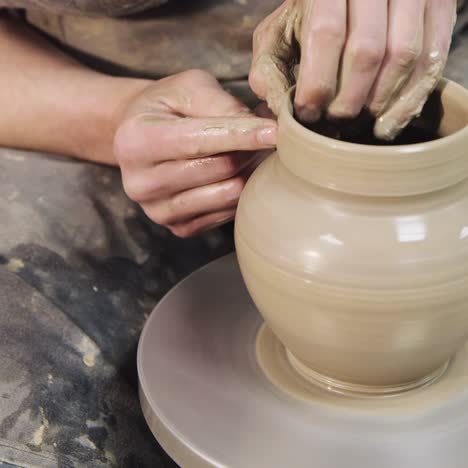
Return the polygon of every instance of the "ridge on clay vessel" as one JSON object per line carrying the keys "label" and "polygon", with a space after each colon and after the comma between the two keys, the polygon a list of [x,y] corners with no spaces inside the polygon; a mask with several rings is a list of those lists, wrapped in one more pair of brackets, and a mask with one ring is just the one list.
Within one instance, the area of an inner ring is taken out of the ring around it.
{"label": "ridge on clay vessel", "polygon": [[237,210],[235,232],[237,254],[243,277],[252,298],[267,324],[286,348],[291,365],[303,377],[323,385],[360,393],[384,393],[391,389],[413,388],[440,374],[468,336],[468,90],[444,79],[439,86],[442,114],[438,131],[440,138],[424,143],[390,146],[363,145],[334,140],[308,130],[293,118],[292,90],[283,106],[279,121],[278,151],[261,164],[245,187]]}

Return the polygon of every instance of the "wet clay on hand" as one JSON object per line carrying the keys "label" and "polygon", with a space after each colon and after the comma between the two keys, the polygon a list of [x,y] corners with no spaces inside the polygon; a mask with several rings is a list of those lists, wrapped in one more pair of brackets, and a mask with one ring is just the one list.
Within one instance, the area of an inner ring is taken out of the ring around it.
{"label": "wet clay on hand", "polygon": [[404,145],[422,143],[432,141],[441,138],[439,131],[439,124],[443,116],[443,110],[440,90],[435,90],[429,97],[421,112],[420,116],[414,119],[392,140],[385,140],[375,137],[374,130],[376,119],[367,110],[363,110],[356,119],[335,121],[323,117],[319,121],[305,126],[311,130],[324,136],[347,142],[368,145],[386,146],[393,145]]}
{"label": "wet clay on hand", "polygon": [[[295,82],[294,68],[300,62],[298,88],[301,89],[301,82],[313,83],[314,92],[329,88],[330,96],[323,100],[322,121],[328,116],[333,118],[349,116],[353,117],[359,113],[349,109],[349,93],[361,86],[363,81],[369,82],[367,104],[364,98],[363,105],[368,107],[375,120],[373,124],[374,137],[391,142],[419,114],[428,97],[435,88],[441,77],[445,66],[456,16],[456,1],[450,0],[441,10],[438,0],[428,0],[426,10],[419,11],[419,2],[405,4],[396,1],[385,11],[383,6],[375,5],[378,10],[371,26],[377,31],[386,30],[389,21],[387,53],[383,49],[380,60],[381,68],[375,67],[375,74],[366,78],[356,73],[356,68],[362,68],[366,62],[366,48],[362,52],[350,53],[346,41],[342,48],[341,66],[333,72],[325,72],[316,64],[313,75],[304,75],[304,53],[318,55],[317,44],[313,43],[312,51],[310,44],[317,32],[310,31],[314,14],[331,15],[334,5],[315,11],[317,4],[306,0],[292,0],[286,2],[259,25],[254,37],[254,57],[250,77],[251,86],[261,99],[266,100],[271,110],[278,115],[282,100],[286,92]],[[360,24],[360,18],[348,3],[348,39]],[[415,52],[407,66],[395,66],[405,58],[393,57],[393,49]],[[299,118],[303,122],[316,122],[316,118]],[[393,4],[398,4],[397,14],[393,9]],[[316,26],[326,23],[323,17]],[[417,20],[409,20],[413,12]],[[304,111],[296,104],[296,111]],[[342,27],[346,33],[346,24]]]}

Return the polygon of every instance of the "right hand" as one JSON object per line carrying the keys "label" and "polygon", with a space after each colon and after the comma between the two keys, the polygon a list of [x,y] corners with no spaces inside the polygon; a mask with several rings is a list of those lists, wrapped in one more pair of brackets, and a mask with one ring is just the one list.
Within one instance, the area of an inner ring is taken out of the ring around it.
{"label": "right hand", "polygon": [[417,115],[442,76],[448,53],[456,15],[456,0],[287,0],[258,26],[254,36],[253,62],[250,74],[250,85],[260,98],[266,100],[273,111],[278,114],[284,94],[295,81],[292,71],[294,65],[300,63],[295,98],[295,109],[298,119],[306,124],[316,122],[323,114],[333,120],[357,117],[366,106],[377,119],[374,129],[375,137],[391,141]]}
{"label": "right hand", "polygon": [[258,117],[240,102],[224,90],[214,77],[203,71],[192,70],[151,83],[131,102],[116,133],[114,141],[114,152],[121,169],[124,187],[128,196],[141,205],[147,216],[157,223],[166,226],[175,234],[181,237],[188,237],[231,220],[234,216],[240,194],[248,178],[266,152],[260,150],[272,150],[276,142],[276,121]]}

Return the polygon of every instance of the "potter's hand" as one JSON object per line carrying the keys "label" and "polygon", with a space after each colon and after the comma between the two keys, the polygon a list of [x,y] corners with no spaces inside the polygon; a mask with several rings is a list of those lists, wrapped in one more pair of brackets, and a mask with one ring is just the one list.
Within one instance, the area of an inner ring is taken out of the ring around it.
{"label": "potter's hand", "polygon": [[272,120],[256,117],[250,110],[221,88],[216,79],[203,71],[192,70],[149,85],[131,104],[116,134],[114,148],[116,157],[121,168],[124,186],[129,197],[140,204],[146,213],[153,221],[166,226],[176,235],[186,237],[233,219],[239,196],[247,179],[263,154],[259,150],[273,148],[276,138],[276,123]]}
{"label": "potter's hand", "polygon": [[288,0],[258,27],[254,36],[254,56],[250,77],[251,86],[259,96],[267,101],[271,109],[277,114],[283,94],[293,83],[292,66],[300,59],[295,105],[298,118],[304,122],[315,122],[325,110],[329,118],[353,118],[366,106],[377,118],[374,130],[376,136],[383,139],[393,139],[421,110],[423,105],[442,75],[448,53],[456,12],[456,0]]}

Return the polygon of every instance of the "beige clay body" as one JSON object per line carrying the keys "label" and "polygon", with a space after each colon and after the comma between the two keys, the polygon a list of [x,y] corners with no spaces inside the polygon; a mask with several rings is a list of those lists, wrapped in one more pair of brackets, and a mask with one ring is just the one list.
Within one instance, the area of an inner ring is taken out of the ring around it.
{"label": "beige clay body", "polygon": [[262,164],[252,177],[243,193],[236,217],[236,247],[242,273],[250,294],[269,327],[288,350],[291,363],[300,373],[308,369],[326,380],[371,388],[369,392],[384,393],[389,387],[410,388],[427,382],[428,376],[436,377],[468,337],[468,127],[468,92],[456,84],[444,82],[440,85],[444,115],[438,131],[443,138],[426,143],[402,146],[378,147],[352,144],[333,140],[308,131],[293,119],[291,100],[282,108],[278,152]]}

